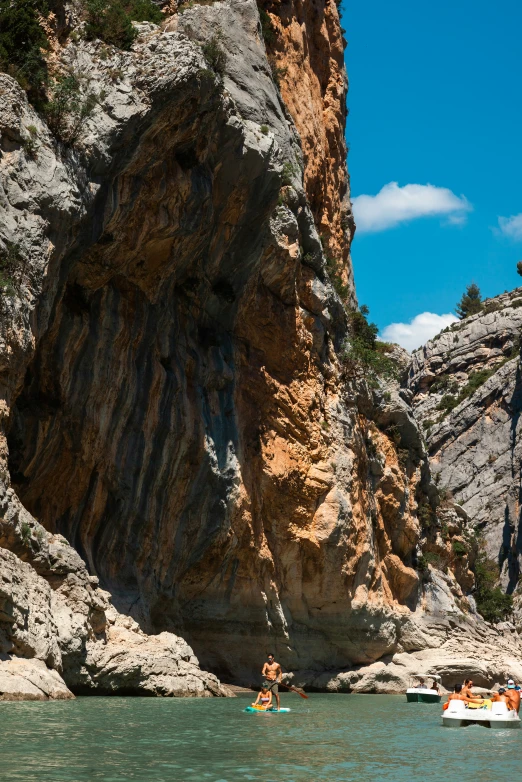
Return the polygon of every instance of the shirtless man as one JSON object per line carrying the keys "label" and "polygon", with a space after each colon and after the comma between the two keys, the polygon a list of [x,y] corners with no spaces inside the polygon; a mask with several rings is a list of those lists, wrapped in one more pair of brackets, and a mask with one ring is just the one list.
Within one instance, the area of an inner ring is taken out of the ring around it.
{"label": "shirtless man", "polygon": [[511,704],[510,698],[506,692],[506,688],[499,688],[498,692],[496,693],[492,699],[493,702],[505,702],[509,710],[514,708]]}
{"label": "shirtless man", "polygon": [[520,691],[517,690],[515,682],[512,678],[507,681],[507,690],[506,694],[509,700],[509,708],[514,710],[518,713],[520,709],[520,704],[521,700]]}
{"label": "shirtless man", "polygon": [[463,684],[456,684],[454,687],[454,693],[449,695],[448,701],[453,700],[460,700],[464,701],[468,703],[472,702],[475,703],[483,703],[484,699],[476,697],[471,697],[467,695],[462,692],[463,688]]}
{"label": "shirtless man", "polygon": [[473,685],[473,681],[469,679],[465,679],[464,683],[462,687],[462,694],[467,696],[469,697],[473,697],[472,687]]}
{"label": "shirtless man", "polygon": [[278,686],[282,679],[282,670],[280,665],[274,659],[273,654],[268,654],[267,659],[263,667],[262,672],[264,679],[263,686],[267,688],[275,697],[277,704],[277,709],[279,712],[280,706],[280,700]]}

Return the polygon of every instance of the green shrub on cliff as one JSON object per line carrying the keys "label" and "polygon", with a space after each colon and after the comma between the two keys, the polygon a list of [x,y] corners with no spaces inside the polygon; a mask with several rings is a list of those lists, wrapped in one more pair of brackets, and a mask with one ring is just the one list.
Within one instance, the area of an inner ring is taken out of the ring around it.
{"label": "green shrub on cliff", "polygon": [[429,394],[436,393],[440,391],[443,391],[447,393],[455,393],[458,389],[458,384],[456,380],[445,374],[442,374],[432,383],[430,387],[428,392]]}
{"label": "green shrub on cliff", "polygon": [[485,369],[470,373],[467,384],[462,390],[460,394],[461,400],[471,395],[491,377],[497,370],[498,366],[491,369]]}
{"label": "green shrub on cliff", "polygon": [[488,621],[493,622],[503,621],[511,613],[513,605],[513,600],[512,596],[504,593],[498,584],[499,574],[499,568],[495,561],[487,557],[484,551],[478,555],[474,566],[475,580],[475,587],[474,596],[479,613]]}
{"label": "green shrub on cliff", "polygon": [[226,66],[227,56],[221,45],[219,37],[216,35],[210,38],[207,42],[202,45],[203,54],[207,63],[212,70],[221,77],[224,75]]}
{"label": "green shrub on cliff", "polygon": [[266,45],[274,43],[276,38],[275,33],[270,16],[269,15],[266,10],[259,6],[259,12],[261,27],[262,35]]}
{"label": "green shrub on cliff", "polygon": [[147,21],[158,24],[164,19],[163,15],[157,6],[150,0],[86,0],[86,16],[85,35],[88,40],[98,39],[124,50],[129,50],[138,33],[133,26],[132,21],[140,22]]}
{"label": "green shrub on cliff", "polygon": [[349,312],[348,317],[349,334],[342,347],[341,358],[346,378],[360,377],[367,380],[371,386],[375,386],[379,378],[386,379],[397,378],[400,370],[395,361],[389,357],[391,347],[388,343],[377,341],[378,328],[376,324],[368,322],[367,317],[369,310],[364,306],[357,311]]}
{"label": "green shrub on cliff", "polygon": [[446,570],[447,563],[443,557],[439,554],[434,552],[426,552],[417,557],[417,562],[416,569],[422,573],[427,573],[429,568],[427,567],[431,564],[435,568],[441,570]]}
{"label": "green shrub on cliff", "polygon": [[453,540],[452,545],[452,549],[454,554],[458,557],[465,556],[468,552],[468,550],[464,543],[458,540]]}
{"label": "green shrub on cliff", "polygon": [[80,81],[75,74],[70,73],[60,77],[50,84],[50,98],[44,107],[44,112],[49,128],[58,139],[67,144],[74,144],[78,137],[85,121],[92,113],[98,101],[98,96],[89,91],[83,94],[80,88]]}
{"label": "green shrub on cliff", "polygon": [[437,410],[445,411],[446,413],[454,409],[459,403],[459,398],[451,394],[444,394],[442,398],[436,407]]}
{"label": "green shrub on cliff", "polygon": [[468,381],[457,396],[450,394],[445,394],[440,401],[436,408],[438,410],[444,411],[445,414],[456,408],[459,404],[467,398],[473,395],[488,379],[494,375],[496,371],[508,361],[510,356],[504,358],[501,362],[491,369],[485,369],[470,373]]}
{"label": "green shrub on cliff", "polygon": [[27,93],[30,101],[37,106],[44,98],[43,89],[47,79],[47,67],[42,53],[48,46],[48,40],[39,22],[38,14],[45,15],[49,12],[47,4],[44,0],[0,0],[0,70],[13,76]]}

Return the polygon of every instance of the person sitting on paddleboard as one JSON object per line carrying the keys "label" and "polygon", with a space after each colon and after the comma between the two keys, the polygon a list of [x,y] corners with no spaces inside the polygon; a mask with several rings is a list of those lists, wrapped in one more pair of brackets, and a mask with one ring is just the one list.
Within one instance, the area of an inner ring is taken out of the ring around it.
{"label": "person sitting on paddleboard", "polygon": [[270,690],[264,685],[263,685],[260,692],[258,694],[256,700],[251,706],[255,707],[259,705],[265,710],[269,709],[272,705],[272,694]]}
{"label": "person sitting on paddleboard", "polygon": [[279,712],[280,706],[279,686],[278,686],[282,679],[282,670],[280,665],[274,660],[274,655],[270,653],[267,656],[267,662],[263,665],[262,674],[264,678],[263,687],[266,687],[275,697],[277,705],[277,709]]}

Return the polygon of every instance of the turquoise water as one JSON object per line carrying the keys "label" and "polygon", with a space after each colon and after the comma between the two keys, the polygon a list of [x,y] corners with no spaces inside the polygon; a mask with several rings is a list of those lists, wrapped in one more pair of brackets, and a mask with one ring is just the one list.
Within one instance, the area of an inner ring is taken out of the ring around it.
{"label": "turquoise water", "polygon": [[292,707],[291,714],[246,714],[241,710],[252,700],[247,695],[232,699],[79,698],[73,702],[23,703],[0,703],[2,757],[0,763],[0,782],[80,782],[84,780],[110,782],[226,782],[247,781],[344,782],[410,782],[417,779],[426,782],[491,782],[498,779],[513,780],[522,778],[522,730],[499,731],[473,726],[463,729],[441,728],[439,705],[407,704],[404,697],[360,695],[311,695],[307,702],[294,695],[283,696],[283,705]]}

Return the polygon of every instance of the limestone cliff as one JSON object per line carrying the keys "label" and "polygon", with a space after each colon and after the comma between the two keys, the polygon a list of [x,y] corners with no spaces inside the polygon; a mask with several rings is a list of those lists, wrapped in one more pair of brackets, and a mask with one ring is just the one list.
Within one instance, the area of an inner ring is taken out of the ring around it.
{"label": "limestone cliff", "polygon": [[[465,576],[419,566],[422,545],[443,546],[422,520],[434,514],[437,499],[424,444],[405,390],[347,376],[341,355],[349,317],[339,297],[355,303],[349,252],[353,229],[344,156],[345,81],[338,14],[334,0],[266,4],[272,32],[267,53],[257,2],[250,0],[182,4],[161,26],[143,23],[129,52],[75,35],[55,48],[56,68],[81,75],[81,90],[97,92],[95,105],[70,145],[58,141],[12,78],[0,74],[2,143],[1,246],[19,259],[13,293],[3,293],[0,352],[3,426],[2,460],[5,567],[23,586],[18,600],[11,585],[2,600],[41,613],[45,645],[23,644],[24,623],[5,611],[5,655],[43,660],[77,690],[128,691],[225,693],[215,678],[198,670],[187,639],[205,668],[243,682],[255,682],[261,657],[272,647],[285,668],[318,672],[346,669],[451,642],[455,626],[468,633],[480,622],[465,594]],[[65,540],[82,556],[57,574],[45,558],[55,545],[72,557]],[[131,648],[133,658],[127,663],[111,644]],[[110,609],[98,581],[125,616]]]}
{"label": "limestone cliff", "polygon": [[520,336],[522,324],[522,288],[485,301],[483,311],[451,326],[413,354],[408,383],[413,395],[413,403],[416,415],[423,424],[430,455],[431,467],[439,486],[450,492],[468,514],[474,527],[483,532],[489,555],[500,563],[503,585],[512,593],[515,589],[520,575],[520,486],[521,464],[520,428],[521,394],[520,367]]}
{"label": "limestone cliff", "polygon": [[298,131],[303,152],[304,170],[304,187],[319,233],[332,256],[339,264],[351,288],[351,304],[355,303],[352,268],[350,258],[350,245],[355,229],[350,200],[348,171],[346,166],[347,148],[345,137],[345,128],[347,112],[347,79],[344,64],[344,32],[339,23],[338,3],[329,0],[263,0],[257,4],[269,17],[265,21],[268,58],[281,90],[282,97]]}

